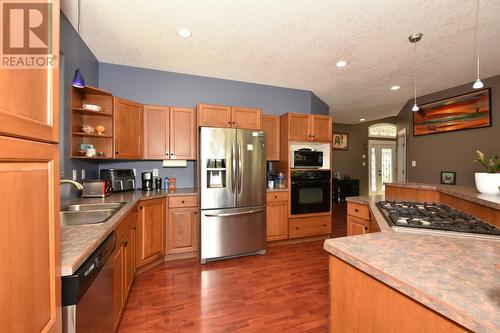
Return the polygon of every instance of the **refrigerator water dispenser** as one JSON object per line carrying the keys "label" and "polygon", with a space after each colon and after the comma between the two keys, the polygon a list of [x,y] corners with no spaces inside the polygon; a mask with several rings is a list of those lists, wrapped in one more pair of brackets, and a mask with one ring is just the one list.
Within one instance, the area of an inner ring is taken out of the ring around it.
{"label": "refrigerator water dispenser", "polygon": [[206,168],[207,175],[207,188],[226,188],[226,166],[225,159],[207,159],[207,170]]}

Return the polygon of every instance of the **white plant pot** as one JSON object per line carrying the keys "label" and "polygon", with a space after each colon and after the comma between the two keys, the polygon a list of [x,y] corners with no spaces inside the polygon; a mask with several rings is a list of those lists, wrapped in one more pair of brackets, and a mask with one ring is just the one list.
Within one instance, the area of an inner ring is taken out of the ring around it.
{"label": "white plant pot", "polygon": [[475,173],[475,181],[476,187],[479,192],[483,194],[494,195],[500,195],[500,173]]}

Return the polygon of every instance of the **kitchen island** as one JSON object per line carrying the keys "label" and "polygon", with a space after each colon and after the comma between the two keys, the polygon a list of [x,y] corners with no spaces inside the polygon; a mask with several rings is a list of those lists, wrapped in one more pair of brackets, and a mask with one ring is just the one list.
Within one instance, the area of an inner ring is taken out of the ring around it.
{"label": "kitchen island", "polygon": [[[389,200],[412,200],[411,195],[422,195],[417,189],[428,191],[425,195],[433,194],[438,201],[443,192],[447,204],[451,205],[447,196],[456,197],[471,204],[459,203],[457,208],[482,206],[493,219],[500,210],[497,197],[482,195],[468,188],[454,188],[417,184],[388,184],[388,190],[394,196],[362,197],[347,198],[351,202],[368,205],[372,223],[377,223],[381,232],[327,240],[323,246],[330,254],[330,282],[331,332],[500,332],[500,240],[451,236],[440,234],[397,232],[392,229],[376,206],[376,201]],[[487,220],[492,224],[499,221]]]}

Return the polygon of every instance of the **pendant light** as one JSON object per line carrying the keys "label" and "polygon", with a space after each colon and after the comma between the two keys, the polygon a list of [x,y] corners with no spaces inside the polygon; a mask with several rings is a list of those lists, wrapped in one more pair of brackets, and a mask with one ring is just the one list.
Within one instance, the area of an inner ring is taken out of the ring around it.
{"label": "pendant light", "polygon": [[475,89],[480,89],[484,86],[481,80],[480,79],[480,68],[479,47],[479,16],[480,0],[476,0],[476,8],[475,27],[475,31],[476,53],[476,70],[477,78],[473,85],[474,90]]}
{"label": "pendant light", "polygon": [[422,33],[414,33],[408,37],[409,41],[414,44],[414,104],[411,111],[415,112],[419,111],[419,108],[417,104],[417,80],[416,59],[417,53],[416,55],[417,47],[417,42],[420,41],[423,35]]}
{"label": "pendant light", "polygon": [[[83,76],[80,71],[79,66],[75,71],[72,82],[72,86],[76,88],[84,88],[85,84]],[[77,11],[78,9],[77,16],[77,32],[79,38],[80,36],[80,18],[81,20],[80,13],[80,0],[78,0]],[[80,51],[79,42],[80,42],[78,39],[77,44],[77,67],[80,64]]]}

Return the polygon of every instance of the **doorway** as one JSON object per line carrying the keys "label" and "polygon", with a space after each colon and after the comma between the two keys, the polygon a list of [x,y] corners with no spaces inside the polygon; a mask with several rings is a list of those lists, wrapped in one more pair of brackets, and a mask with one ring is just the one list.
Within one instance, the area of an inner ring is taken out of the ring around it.
{"label": "doorway", "polygon": [[396,141],[369,140],[368,154],[369,152],[368,165],[369,174],[368,181],[369,181],[368,188],[369,195],[383,195],[385,191],[385,183],[393,182],[395,180],[396,170],[396,162],[395,158],[396,154]]}
{"label": "doorway", "polygon": [[398,132],[397,137],[397,181],[400,182],[405,182],[406,180],[407,175],[406,168],[406,128],[405,128]]}

